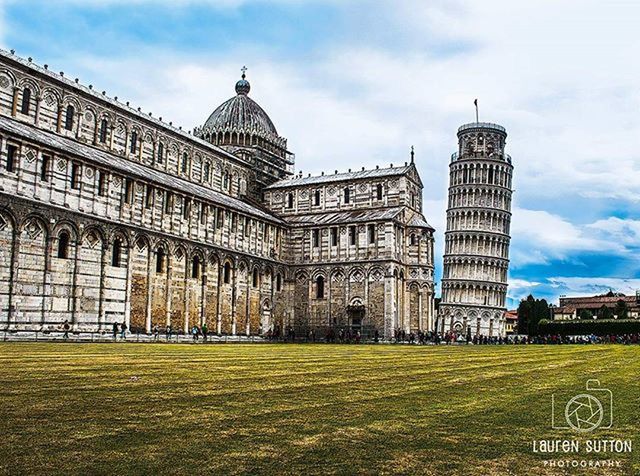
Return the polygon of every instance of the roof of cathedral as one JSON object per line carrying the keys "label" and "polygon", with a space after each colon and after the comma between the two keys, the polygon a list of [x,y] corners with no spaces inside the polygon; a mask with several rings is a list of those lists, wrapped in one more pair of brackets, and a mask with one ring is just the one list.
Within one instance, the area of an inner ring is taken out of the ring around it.
{"label": "roof of cathedral", "polygon": [[412,217],[413,218],[409,221],[408,226],[413,227],[428,228],[434,230],[435,230],[423,217],[417,214]]}
{"label": "roof of cathedral", "polygon": [[294,215],[285,217],[288,223],[296,225],[306,225],[310,224],[317,225],[328,225],[344,223],[353,223],[380,220],[391,220],[397,217],[402,211],[404,207],[399,206],[397,207],[387,208],[365,209],[346,211],[325,213],[305,214]]}
{"label": "roof of cathedral", "polygon": [[[360,209],[346,211],[323,213],[302,214],[289,216],[286,217],[286,221],[293,225],[312,225],[316,226],[325,225],[333,225],[347,223],[352,223],[367,222],[379,220],[387,221],[397,219],[400,214],[406,207],[401,206],[386,208]],[[426,228],[434,230],[420,215],[416,214],[409,222],[407,226]]]}
{"label": "roof of cathedral", "polygon": [[337,173],[330,175],[310,176],[306,177],[296,176],[295,177],[279,181],[265,188],[270,189],[326,183],[345,181],[368,178],[373,178],[403,175],[411,170],[414,164],[405,164],[406,165],[398,167],[380,168],[342,173]]}
{"label": "roof of cathedral", "polygon": [[71,139],[48,132],[0,115],[0,128],[16,135],[35,141],[76,156],[85,157],[96,162],[111,171],[116,171],[122,175],[140,178],[156,182],[169,188],[182,190],[185,194],[190,194],[256,217],[269,220],[281,224],[285,224],[282,220],[246,202],[167,173],[149,167],[108,152],[80,143]]}
{"label": "roof of cathedral", "polygon": [[204,124],[203,129],[209,129],[215,131],[238,131],[263,133],[277,137],[279,136],[273,123],[265,111],[254,101],[247,96],[250,90],[250,85],[246,78],[244,71],[241,79],[237,82],[235,88],[237,95],[229,99],[215,109]]}
{"label": "roof of cathedral", "polygon": [[40,66],[33,62],[31,58],[25,59],[16,55],[13,50],[9,51],[0,48],[0,56],[16,62],[29,69],[45,76],[53,80],[61,83],[74,90],[79,91],[96,99],[105,102],[114,107],[136,117],[141,120],[154,124],[181,137],[186,140],[196,142],[198,146],[205,147],[235,161],[242,161],[238,157],[230,153],[222,148],[200,138],[170,123],[166,123],[160,118],[153,117],[150,113],[145,114],[140,108],[134,109],[127,101],[126,105],[118,101],[118,97],[112,98],[108,97],[105,92],[99,93],[93,89],[93,85],[85,86],[77,80],[73,81],[63,75],[62,72],[58,74],[48,69],[48,65]]}

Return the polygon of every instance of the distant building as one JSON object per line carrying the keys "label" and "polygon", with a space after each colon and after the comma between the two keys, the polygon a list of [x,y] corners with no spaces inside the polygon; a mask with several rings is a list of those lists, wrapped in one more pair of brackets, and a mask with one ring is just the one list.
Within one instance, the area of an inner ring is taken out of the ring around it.
{"label": "distant building", "polygon": [[518,333],[517,329],[518,319],[518,314],[517,310],[507,310],[504,315],[505,321],[505,335],[514,335]]}
{"label": "distant building", "polygon": [[627,296],[621,293],[610,292],[606,294],[588,297],[561,297],[559,301],[559,307],[552,307],[552,314],[553,320],[571,320],[580,318],[584,316],[592,315],[595,319],[604,306],[611,312],[612,318],[618,318],[616,311],[619,301],[623,301],[627,309],[627,318],[636,319],[640,316],[640,293],[633,296]]}

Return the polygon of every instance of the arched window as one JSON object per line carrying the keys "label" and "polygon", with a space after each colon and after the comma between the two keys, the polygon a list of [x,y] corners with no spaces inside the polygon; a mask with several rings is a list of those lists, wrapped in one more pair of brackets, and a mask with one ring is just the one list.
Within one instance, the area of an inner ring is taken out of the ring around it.
{"label": "arched window", "polygon": [[62,231],[58,237],[58,242],[57,257],[63,259],[68,259],[69,255],[69,242],[70,240],[69,235],[66,231]]}
{"label": "arched window", "polygon": [[66,109],[65,124],[65,129],[69,131],[73,131],[74,118],[75,110],[73,106],[74,105],[68,105]]}
{"label": "arched window", "polygon": [[344,203],[346,204],[350,203],[350,190],[347,186],[345,189],[344,187]]}
{"label": "arched window", "polygon": [[138,136],[136,131],[132,131],[131,135],[130,152],[131,154],[135,154],[137,151],[138,140]]}
{"label": "arched window", "polygon": [[287,208],[293,208],[293,204],[294,198],[293,193],[289,193],[287,197]]}
{"label": "arched window", "polygon": [[108,122],[106,119],[102,119],[101,122],[99,135],[99,139],[100,143],[106,143],[108,130]]}
{"label": "arched window", "polygon": [[416,238],[415,234],[412,233],[410,236],[410,245],[415,245],[416,243]]}
{"label": "arched window", "polygon": [[184,153],[183,156],[182,160],[181,169],[182,173],[186,174],[188,171],[188,157],[187,153]]}
{"label": "arched window", "polygon": [[156,255],[156,273],[160,274],[164,272],[165,266],[165,256],[166,256],[165,252],[163,248],[158,248]]}
{"label": "arched window", "polygon": [[383,188],[382,184],[377,184],[376,189],[376,199],[378,200],[382,200],[383,198]]}
{"label": "arched window", "polygon": [[253,288],[257,288],[259,284],[259,278],[258,269],[254,267],[252,279],[252,284]]}
{"label": "arched window", "polygon": [[223,275],[223,280],[225,284],[229,284],[231,279],[231,267],[230,263],[227,262],[224,266]]}
{"label": "arched window", "polygon": [[277,274],[276,279],[276,291],[281,291],[281,289],[282,279],[280,274]]}
{"label": "arched window", "polygon": [[324,277],[319,275],[316,279],[316,298],[321,299],[325,298],[324,297]]}
{"label": "arched window", "polygon": [[208,183],[210,182],[210,166],[209,162],[205,162],[204,167],[204,181]]}
{"label": "arched window", "polygon": [[162,163],[163,161],[164,151],[164,147],[162,142],[161,141],[158,145],[157,154],[157,161],[158,163]]}
{"label": "arched window", "polygon": [[319,207],[320,203],[321,194],[320,190],[316,190],[315,192],[314,199],[314,205]]}
{"label": "arched window", "polygon": [[30,106],[31,92],[30,88],[26,87],[23,90],[22,102],[21,107],[21,113],[24,114],[29,114]]}
{"label": "arched window", "polygon": [[121,259],[122,243],[120,239],[116,238],[113,243],[112,256],[111,265],[114,267],[120,267],[121,265]]}
{"label": "arched window", "polygon": [[191,277],[196,279],[200,277],[200,259],[198,256],[194,256],[192,260],[192,266]]}
{"label": "arched window", "polygon": [[228,191],[229,187],[229,173],[227,172],[226,171],[223,175],[223,189]]}

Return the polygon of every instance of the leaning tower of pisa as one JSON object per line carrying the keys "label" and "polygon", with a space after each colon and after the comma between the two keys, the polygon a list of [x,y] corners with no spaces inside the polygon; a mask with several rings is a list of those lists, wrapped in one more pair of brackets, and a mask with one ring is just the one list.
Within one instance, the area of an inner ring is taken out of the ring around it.
{"label": "leaning tower of pisa", "polygon": [[507,286],[507,277],[510,237],[512,166],[511,157],[504,152],[507,134],[505,128],[496,124],[477,122],[461,126],[458,130],[458,150],[451,158],[442,286],[442,300],[439,308],[437,330],[441,332],[453,331],[466,336],[482,335],[499,336],[504,335],[504,316]]}

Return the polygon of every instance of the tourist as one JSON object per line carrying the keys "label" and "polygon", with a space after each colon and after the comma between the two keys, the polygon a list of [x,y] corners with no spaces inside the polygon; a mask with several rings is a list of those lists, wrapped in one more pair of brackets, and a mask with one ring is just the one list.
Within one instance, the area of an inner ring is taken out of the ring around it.
{"label": "tourist", "polygon": [[199,331],[198,327],[194,325],[192,329],[193,341],[194,343],[198,341],[198,337]]}
{"label": "tourist", "polygon": [[153,329],[154,341],[156,341],[157,342],[159,338],[159,326],[156,324]]}
{"label": "tourist", "polygon": [[166,338],[167,342],[169,342],[171,338],[172,332],[172,327],[171,325],[167,325],[166,330]]}
{"label": "tourist", "polygon": [[114,322],[112,326],[113,334],[113,340],[116,341],[117,339],[117,335],[119,331],[119,326],[117,322]]}
{"label": "tourist", "polygon": [[126,340],[126,336],[127,326],[125,322],[126,321],[123,321],[120,327],[121,331],[121,336],[122,340]]}
{"label": "tourist", "polygon": [[202,331],[203,338],[203,342],[207,342],[207,340],[208,328],[206,323],[207,322],[203,323],[201,331]]}
{"label": "tourist", "polygon": [[63,334],[63,339],[66,340],[69,338],[69,330],[70,328],[68,320],[65,320],[63,326],[64,333]]}

